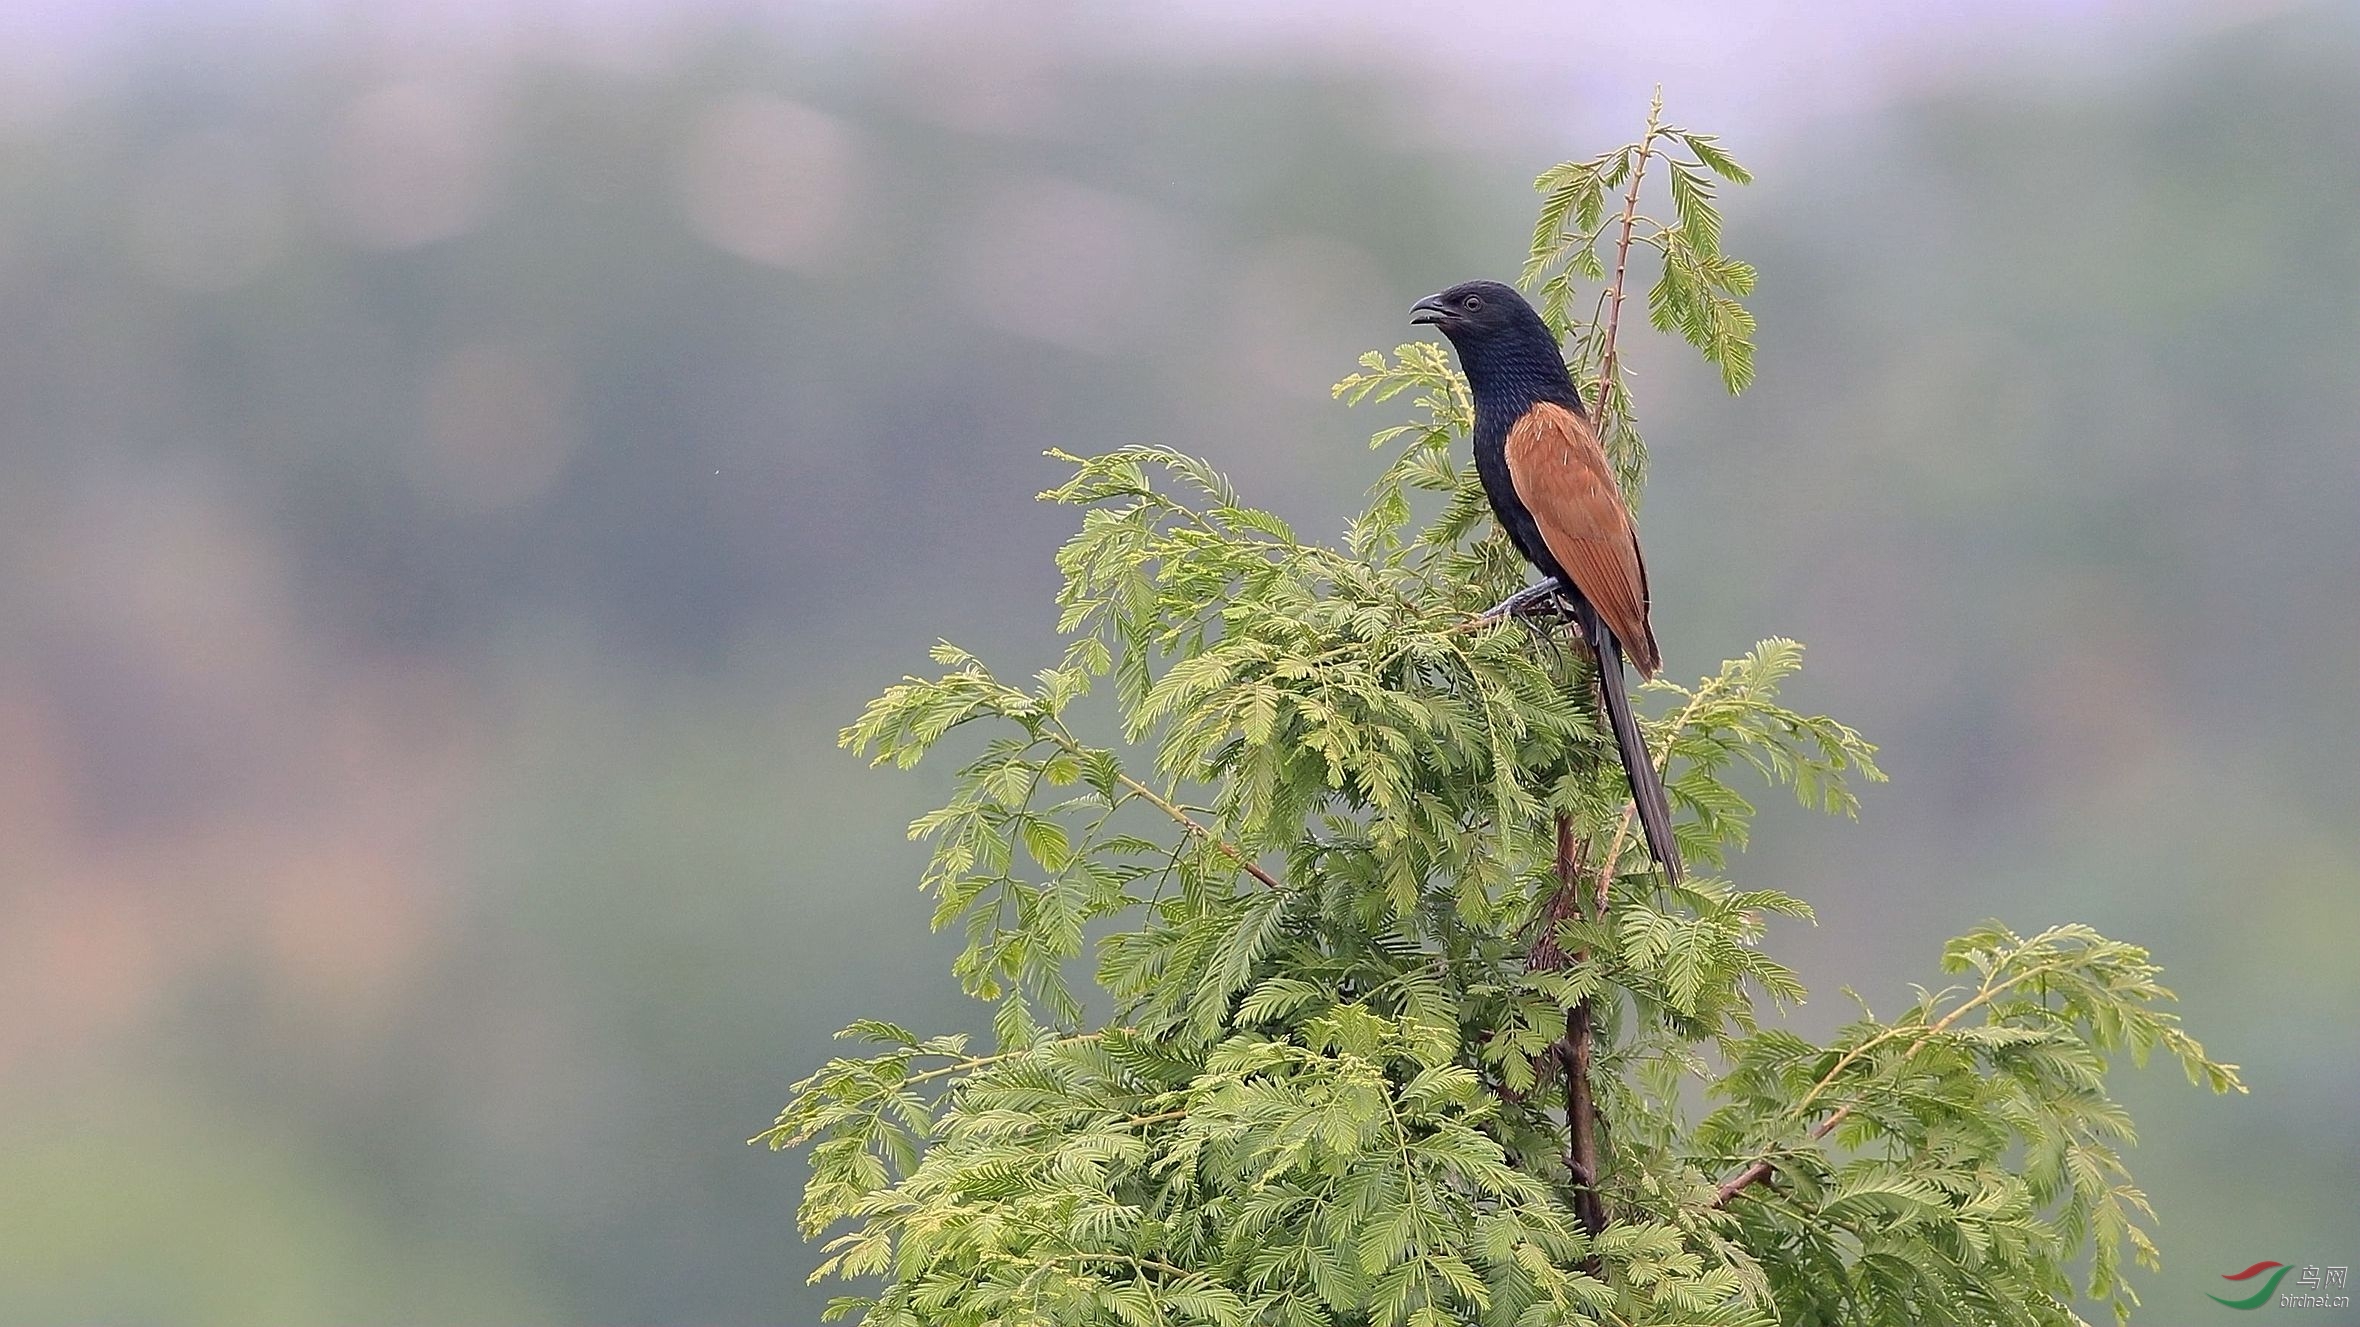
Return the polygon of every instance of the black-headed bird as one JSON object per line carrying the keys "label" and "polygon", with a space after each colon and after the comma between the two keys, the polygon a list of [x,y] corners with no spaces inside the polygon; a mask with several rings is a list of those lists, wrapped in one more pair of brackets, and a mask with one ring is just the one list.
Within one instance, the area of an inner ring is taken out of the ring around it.
{"label": "black-headed bird", "polygon": [[1495,282],[1472,280],[1416,303],[1412,322],[1433,325],[1453,343],[1471,389],[1474,408],[1474,451],[1482,484],[1498,520],[1514,546],[1546,579],[1487,611],[1486,618],[1513,614],[1552,598],[1561,599],[1597,656],[1601,695],[1650,850],[1672,882],[1681,872],[1665,787],[1648,754],[1626,690],[1621,664],[1626,656],[1645,678],[1655,675],[1661,660],[1650,626],[1647,578],[1633,519],[1555,338],[1537,312],[1514,288]]}

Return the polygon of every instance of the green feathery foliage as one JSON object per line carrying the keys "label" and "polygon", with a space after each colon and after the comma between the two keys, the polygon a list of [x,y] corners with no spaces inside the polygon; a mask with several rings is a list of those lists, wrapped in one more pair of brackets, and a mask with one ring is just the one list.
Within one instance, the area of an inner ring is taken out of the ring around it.
{"label": "green feathery foliage", "polygon": [[[906,768],[956,736],[969,752],[950,801],[911,827],[931,842],[935,924],[965,931],[957,978],[995,1009],[993,1050],[866,1020],[846,1032],[871,1046],[803,1079],[763,1143],[809,1148],[804,1234],[835,1234],[817,1274],[856,1283],[830,1310],[880,1327],[1369,1325],[2073,1323],[2076,1290],[2127,1314],[2122,1252],[2154,1266],[2146,1205],[2116,1152],[2131,1124],[2104,1089],[2109,1054],[2166,1051],[2217,1092],[2243,1087],[2180,1028],[2144,951],[2069,925],[2024,938],[1994,924],[1951,943],[1941,961],[1972,984],[1920,995],[1898,1018],[1863,1017],[1822,1046],[1759,1019],[1804,991],[1760,946],[1768,914],[1809,918],[1802,900],[1703,874],[1669,887],[1634,841],[1626,784],[1592,703],[1592,663],[1553,629],[1469,620],[1525,578],[1453,446],[1469,429],[1468,393],[1439,347],[1420,341],[1369,358],[1335,390],[1354,404],[1411,399],[1416,420],[1375,435],[1394,454],[1338,548],[1303,540],[1200,460],[1146,446],[1079,458],[1048,500],[1081,508],[1081,530],[1060,552],[1063,662],[1017,682],[945,643],[938,677],[893,685],[843,734],[852,750]],[[1547,172],[1528,278],[1565,331],[1577,380],[1602,382],[1616,462],[1635,487],[1642,455],[1613,360],[1617,312],[1634,249],[1659,255],[1648,310],[1742,386],[1751,373],[1750,267],[1722,255],[1712,182],[1747,179],[1711,137],[1662,125],[1659,102],[1637,144]],[[1746,783],[1788,787],[1804,804],[1849,815],[1859,781],[1883,778],[1858,732],[1778,703],[1802,647],[1772,638],[1687,686],[1658,680],[1648,742],[1667,768],[1682,850],[1701,873],[1725,868],[1752,824]],[[1596,1176],[1580,1176],[1563,1094],[1578,1073],[1600,1127]],[[1120,733],[1093,733],[1081,701],[1110,688]],[[1673,221],[1638,213],[1649,179],[1667,186]],[[1577,280],[1604,282],[1588,318],[1567,322]]]}

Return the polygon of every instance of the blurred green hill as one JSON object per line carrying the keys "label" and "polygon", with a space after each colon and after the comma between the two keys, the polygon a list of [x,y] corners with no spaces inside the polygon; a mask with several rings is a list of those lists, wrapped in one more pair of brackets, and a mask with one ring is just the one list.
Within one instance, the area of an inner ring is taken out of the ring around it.
{"label": "blurred green hill", "polygon": [[[1521,257],[1532,173],[1631,128],[1579,116],[1444,136],[1414,89],[1348,69],[1095,60],[1010,38],[991,60],[886,27],[820,52],[733,34],[681,62],[616,71],[551,58],[394,68],[354,50],[156,49],[81,99],[0,132],[0,750],[0,1319],[12,1322],[803,1322],[817,1313],[791,1216],[802,1167],[742,1145],[856,1010],[936,1029],[977,1023],[946,977],[901,828],[936,785],[860,769],[832,748],[836,727],[941,635],[1007,659],[1050,658],[1049,558],[1069,518],[1030,501],[1057,474],[1039,452],[1151,440],[1207,455],[1307,532],[1333,527],[1374,473],[1368,431],[1325,392],[1361,349],[1405,339],[1411,299]],[[1823,924],[1778,933],[1817,994],[1805,1021],[1840,1022],[1846,981],[1885,1009],[1968,922],[2082,920],[2157,949],[2208,1046],[2247,1067],[2250,1099],[2131,1086],[2170,1265],[2147,1298],[2171,1322],[2222,1269],[2360,1254],[2356,803],[2360,568],[2360,25],[2328,7],[2232,27],[2162,63],[2080,80],[2027,71],[1759,145],[1765,183],[1732,199],[1731,246],[1763,269],[1761,385],[1736,401],[1674,354],[1633,350],[1656,466],[1644,513],[1668,666],[1697,674],[1773,631],[1811,644],[1807,697],[1885,745],[1893,778],[1853,829],[1772,815],[1741,872],[1817,902]]]}

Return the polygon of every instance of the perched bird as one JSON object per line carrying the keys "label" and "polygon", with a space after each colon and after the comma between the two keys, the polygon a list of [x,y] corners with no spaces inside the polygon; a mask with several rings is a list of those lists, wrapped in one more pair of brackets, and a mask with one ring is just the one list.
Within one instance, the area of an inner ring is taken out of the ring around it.
{"label": "perched bird", "polygon": [[1514,545],[1547,579],[1487,611],[1486,618],[1514,613],[1551,598],[1562,598],[1597,656],[1601,693],[1649,847],[1671,881],[1681,872],[1667,797],[1630,705],[1621,664],[1626,657],[1648,678],[1661,662],[1649,623],[1648,583],[1634,523],[1555,338],[1537,312],[1513,288],[1496,282],[1474,281],[1457,285],[1413,305],[1413,323],[1435,325],[1455,346],[1474,397],[1474,451],[1480,477],[1496,517]]}

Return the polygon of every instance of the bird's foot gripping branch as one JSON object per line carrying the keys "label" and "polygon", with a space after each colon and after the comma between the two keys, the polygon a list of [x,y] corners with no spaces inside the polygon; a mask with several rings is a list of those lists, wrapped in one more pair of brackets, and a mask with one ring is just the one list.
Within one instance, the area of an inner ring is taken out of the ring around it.
{"label": "bird's foot gripping branch", "polygon": [[[1951,943],[1941,962],[1964,983],[1817,1045],[1760,1018],[1804,993],[1762,946],[1768,916],[1810,917],[1801,899],[1721,878],[1753,822],[1748,785],[1787,786],[1808,806],[1850,814],[1874,749],[1846,725],[1779,704],[1802,649],[1770,639],[1691,684],[1647,683],[1643,742],[1668,791],[1686,876],[1674,878],[1637,842],[1629,781],[1593,702],[1596,663],[1558,630],[1468,620],[1527,579],[1474,470],[1452,456],[1474,421],[1468,390],[1439,346],[1412,342],[1339,385],[1353,401],[1415,400],[1416,419],[1376,436],[1393,456],[1338,546],[1304,540],[1198,460],[1146,447],[1081,458],[1049,499],[1082,509],[1081,530],[1060,553],[1063,660],[1019,682],[946,644],[938,676],[889,687],[843,736],[858,753],[906,767],[944,746],[962,752],[951,800],[912,827],[931,841],[936,923],[964,932],[957,979],[996,1008],[991,1049],[868,1020],[847,1031],[869,1046],[803,1079],[764,1142],[809,1149],[803,1230],[830,1240],[819,1272],[854,1283],[836,1310],[875,1324],[1444,1324],[2069,1323],[2076,1290],[2125,1309],[2122,1252],[2152,1263],[2147,1210],[2115,1150],[2129,1123],[2104,1091],[2109,1056],[2163,1050],[2217,1091],[2239,1084],[2180,1029],[2145,952],[2069,925],[2024,938],[1993,925]],[[1532,274],[1581,382],[1613,382],[1613,323],[1635,251],[1662,257],[1650,312],[1728,367],[1731,285],[1705,180],[1743,178],[1713,142],[1652,120],[1640,143],[1553,171]],[[1619,386],[1597,432],[1627,486],[1637,481],[1637,436]],[[1611,272],[1591,322],[1565,322],[1573,278]],[[1673,220],[1647,219],[1642,183],[1668,180]]]}

